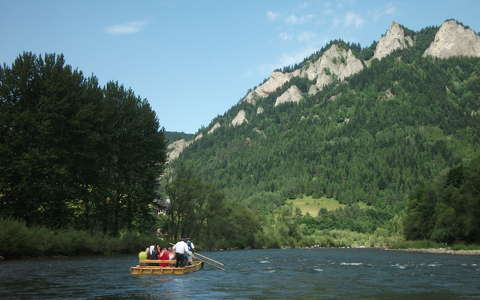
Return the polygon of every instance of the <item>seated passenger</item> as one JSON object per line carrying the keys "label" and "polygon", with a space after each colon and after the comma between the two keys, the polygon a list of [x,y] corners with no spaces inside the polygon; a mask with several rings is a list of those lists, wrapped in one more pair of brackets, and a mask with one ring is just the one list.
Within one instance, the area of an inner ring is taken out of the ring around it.
{"label": "seated passenger", "polygon": [[147,253],[149,249],[148,247],[143,251],[139,252],[138,255],[140,265],[144,264],[142,262],[142,261],[147,259]]}
{"label": "seated passenger", "polygon": [[[161,248],[161,250],[157,256],[159,260],[169,260],[170,256],[170,255],[169,251],[165,248]],[[161,263],[158,265],[165,267],[169,265],[170,264],[165,263]]]}
{"label": "seated passenger", "polygon": [[[157,254],[156,247],[153,245],[151,245],[148,250],[147,254],[147,258],[150,260],[157,260]],[[155,263],[151,263],[147,264],[152,266],[154,265],[158,265]]]}
{"label": "seated passenger", "polygon": [[169,253],[169,260],[175,260],[175,254],[172,248],[173,247],[169,247],[168,249]]}

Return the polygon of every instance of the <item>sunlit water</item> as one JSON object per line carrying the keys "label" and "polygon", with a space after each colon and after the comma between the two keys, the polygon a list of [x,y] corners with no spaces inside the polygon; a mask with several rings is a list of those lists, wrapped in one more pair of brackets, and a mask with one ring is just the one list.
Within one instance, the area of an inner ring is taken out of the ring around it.
{"label": "sunlit water", "polygon": [[129,275],[129,267],[137,263],[135,256],[91,257],[60,259],[42,259],[0,262],[0,299],[137,299],[322,299],[480,299],[480,256],[438,255],[384,251],[377,249],[290,249],[286,250],[250,250],[201,253],[226,264],[226,272],[207,267],[200,271],[184,275]]}

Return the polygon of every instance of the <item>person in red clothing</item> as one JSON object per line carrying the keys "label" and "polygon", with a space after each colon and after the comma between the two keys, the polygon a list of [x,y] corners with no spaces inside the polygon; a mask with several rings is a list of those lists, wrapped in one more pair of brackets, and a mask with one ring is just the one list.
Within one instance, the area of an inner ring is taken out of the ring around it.
{"label": "person in red clothing", "polygon": [[[165,248],[161,248],[161,250],[158,255],[157,258],[160,260],[169,260],[169,251]],[[170,264],[164,263],[160,263],[159,265],[164,267],[169,265]]]}

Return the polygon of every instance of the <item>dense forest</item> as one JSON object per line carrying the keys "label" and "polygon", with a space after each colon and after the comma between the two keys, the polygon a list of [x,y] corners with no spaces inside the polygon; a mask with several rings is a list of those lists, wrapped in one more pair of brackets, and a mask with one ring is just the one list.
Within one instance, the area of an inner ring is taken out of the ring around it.
{"label": "dense forest", "polygon": [[405,220],[405,232],[408,239],[414,239],[432,240],[443,243],[451,243],[456,241],[475,242],[480,242],[480,156],[473,160],[457,166],[438,176],[430,183],[417,189],[413,194],[407,205],[407,216]]}

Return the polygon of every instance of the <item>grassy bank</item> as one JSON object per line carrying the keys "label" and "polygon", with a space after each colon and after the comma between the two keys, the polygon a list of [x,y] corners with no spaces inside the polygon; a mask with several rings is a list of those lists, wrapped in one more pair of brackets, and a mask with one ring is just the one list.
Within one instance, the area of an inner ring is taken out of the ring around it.
{"label": "grassy bank", "polygon": [[289,200],[287,200],[287,203],[291,203],[294,207],[298,207],[301,211],[303,216],[307,214],[307,213],[312,216],[317,216],[320,209],[325,209],[328,211],[332,211],[346,206],[337,201],[336,199],[323,197],[319,198],[314,198],[310,196],[304,196],[300,198]]}
{"label": "grassy bank", "polygon": [[118,237],[114,237],[98,233],[91,233],[84,231],[72,229],[52,230],[42,226],[27,227],[23,221],[8,219],[0,219],[0,256],[7,258],[34,257],[47,256],[61,256],[92,255],[99,254],[104,255],[120,253],[137,253],[138,251],[155,242],[159,243],[163,242],[153,235],[148,235],[131,232],[122,232]]}

